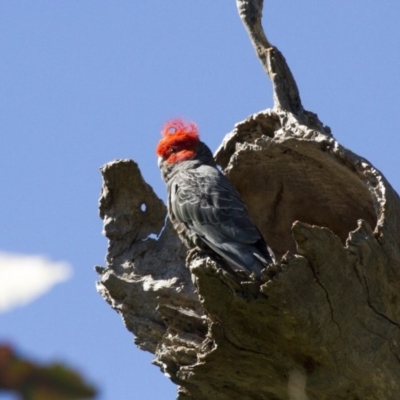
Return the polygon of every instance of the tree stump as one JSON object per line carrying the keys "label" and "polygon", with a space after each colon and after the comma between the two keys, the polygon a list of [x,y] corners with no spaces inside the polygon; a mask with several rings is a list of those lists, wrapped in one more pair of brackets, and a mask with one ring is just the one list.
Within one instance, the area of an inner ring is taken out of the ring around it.
{"label": "tree stump", "polygon": [[215,158],[248,205],[251,216],[277,257],[277,263],[266,270],[260,280],[229,275],[212,259],[198,256],[185,266],[186,250],[166,217],[166,207],[143,179],[137,164],[130,160],[117,160],[102,167],[104,183],[100,200],[100,213],[109,242],[106,268],[96,267],[99,274],[98,291],[111,306],[119,312],[128,330],[135,335],[135,343],[142,349],[156,354],[155,362],[178,386],[178,400],[337,399],[398,399],[400,391],[400,306],[400,199],[383,175],[366,160],[340,145],[315,114],[303,108],[295,81],[282,54],[268,42],[261,26],[262,1],[237,0],[239,12],[259,57],[274,86],[274,108],[262,111],[237,124],[218,149]]}

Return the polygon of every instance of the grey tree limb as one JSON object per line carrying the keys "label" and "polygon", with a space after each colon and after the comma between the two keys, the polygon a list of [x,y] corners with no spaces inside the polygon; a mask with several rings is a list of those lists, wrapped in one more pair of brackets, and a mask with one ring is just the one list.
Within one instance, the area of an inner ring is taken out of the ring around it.
{"label": "grey tree limb", "polygon": [[281,53],[269,44],[261,28],[262,1],[238,1],[239,12],[274,87],[274,108],[259,112],[239,123],[224,139],[215,156],[225,173],[242,195],[254,220],[279,260],[259,281],[230,276],[211,258],[198,256],[185,266],[186,251],[166,218],[166,207],[143,179],[137,164],[130,160],[117,160],[102,166],[104,184],[100,200],[100,213],[109,242],[106,268],[97,267],[99,278],[97,289],[107,302],[118,312],[140,348],[155,354],[154,362],[177,384],[179,400],[344,399],[397,399],[400,392],[400,306],[400,199],[383,175],[366,160],[340,145],[315,114],[303,109],[294,79]]}
{"label": "grey tree limb", "polygon": [[269,77],[273,85],[275,107],[284,109],[300,116],[303,110],[299,92],[296,82],[284,57],[280,51],[268,41],[261,24],[263,5],[263,0],[236,0],[239,15],[249,35],[256,53],[260,60],[265,71]]}

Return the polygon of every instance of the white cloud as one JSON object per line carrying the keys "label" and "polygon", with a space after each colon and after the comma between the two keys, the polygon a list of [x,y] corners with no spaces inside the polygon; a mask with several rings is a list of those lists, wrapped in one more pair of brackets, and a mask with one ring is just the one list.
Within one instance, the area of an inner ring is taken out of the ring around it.
{"label": "white cloud", "polygon": [[49,260],[43,256],[37,255],[23,255],[0,252],[0,312],[5,312],[17,306],[25,305],[34,300],[51,289],[56,284],[68,280],[72,275],[72,268],[68,263],[62,262],[54,262]]}

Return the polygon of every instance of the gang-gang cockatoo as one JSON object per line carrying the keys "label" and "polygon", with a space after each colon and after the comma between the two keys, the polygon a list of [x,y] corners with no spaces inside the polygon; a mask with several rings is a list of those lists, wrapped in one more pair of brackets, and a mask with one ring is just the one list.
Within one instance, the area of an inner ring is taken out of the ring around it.
{"label": "gang-gang cockatoo", "polygon": [[263,269],[273,262],[271,254],[267,245],[257,228],[250,219],[247,208],[239,194],[222,172],[218,169],[210,149],[200,140],[197,128],[194,123],[187,123],[177,119],[166,124],[162,131],[162,138],[159,142],[156,150],[163,179],[167,185],[169,218],[180,237],[188,248],[211,249],[226,261],[233,270],[239,269],[260,276]]}

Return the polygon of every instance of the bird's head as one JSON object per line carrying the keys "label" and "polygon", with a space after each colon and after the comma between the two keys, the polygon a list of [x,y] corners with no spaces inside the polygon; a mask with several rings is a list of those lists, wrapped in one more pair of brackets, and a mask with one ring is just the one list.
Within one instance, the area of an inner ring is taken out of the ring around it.
{"label": "bird's head", "polygon": [[159,158],[159,166],[165,163],[171,165],[184,161],[193,159],[196,155],[200,141],[197,126],[191,122],[185,122],[179,118],[165,124],[162,131],[162,138],[157,145],[156,152]]}

